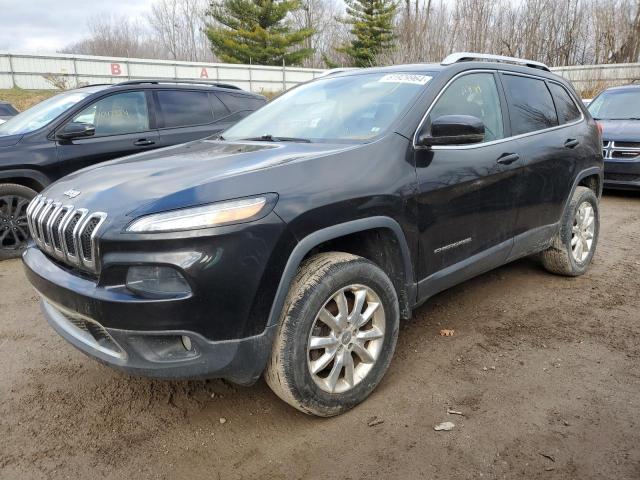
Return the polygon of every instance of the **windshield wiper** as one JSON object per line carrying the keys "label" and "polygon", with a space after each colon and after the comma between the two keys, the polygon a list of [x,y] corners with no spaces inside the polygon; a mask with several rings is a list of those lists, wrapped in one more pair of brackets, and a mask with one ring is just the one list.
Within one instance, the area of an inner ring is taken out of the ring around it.
{"label": "windshield wiper", "polygon": [[258,141],[281,142],[294,142],[307,143],[311,143],[311,140],[305,138],[287,137],[277,137],[270,134],[266,134],[259,137],[255,137],[242,139],[242,141]]}

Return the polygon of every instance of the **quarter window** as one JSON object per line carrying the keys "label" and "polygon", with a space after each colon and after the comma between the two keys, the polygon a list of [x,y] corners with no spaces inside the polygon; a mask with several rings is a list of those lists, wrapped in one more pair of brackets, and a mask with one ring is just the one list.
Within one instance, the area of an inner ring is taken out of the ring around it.
{"label": "quarter window", "polygon": [[208,124],[214,121],[211,105],[207,92],[186,91],[161,90],[157,92],[159,104],[163,114],[164,120],[164,127],[170,128]]}
{"label": "quarter window", "polygon": [[510,75],[503,75],[504,82],[508,97],[512,130],[513,135],[522,134],[553,127],[558,125],[558,119],[552,97],[544,81],[529,77]]}
{"label": "quarter window", "polygon": [[572,98],[565,88],[558,84],[550,82],[548,85],[553,97],[556,107],[560,124],[564,124],[572,122],[580,118],[581,112]]}
{"label": "quarter window", "polygon": [[73,122],[89,123],[95,125],[95,136],[104,136],[143,132],[149,130],[149,118],[145,92],[124,92],[103,98],[86,108],[73,118]]}
{"label": "quarter window", "polygon": [[430,113],[429,119],[432,121],[444,115],[464,115],[478,117],[485,125],[485,141],[491,141],[504,138],[503,120],[499,95],[493,73],[475,73],[462,76],[453,82],[436,102]]}

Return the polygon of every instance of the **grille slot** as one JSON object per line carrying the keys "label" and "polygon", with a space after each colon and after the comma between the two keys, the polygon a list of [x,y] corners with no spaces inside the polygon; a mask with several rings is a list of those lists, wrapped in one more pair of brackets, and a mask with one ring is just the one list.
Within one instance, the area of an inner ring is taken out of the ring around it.
{"label": "grille slot", "polygon": [[62,252],[62,245],[60,235],[59,228],[66,214],[68,213],[69,209],[64,206],[58,213],[51,221],[52,235],[52,244],[55,249]]}
{"label": "grille slot", "polygon": [[611,141],[603,140],[603,155],[604,159],[613,160],[637,160],[640,156],[640,142],[631,142]]}
{"label": "grille slot", "polygon": [[80,236],[80,244],[82,257],[86,260],[93,261],[92,235],[101,220],[97,217],[91,217],[84,227]]}
{"label": "grille slot", "polygon": [[106,214],[101,212],[89,213],[86,209],[63,205],[39,194],[30,204],[27,209],[27,221],[32,238],[42,250],[75,267],[98,274],[96,236],[100,227],[106,218]]}
{"label": "grille slot", "polygon": [[80,213],[74,213],[71,219],[64,229],[64,240],[67,252],[69,256],[76,256],[76,250],[74,234],[74,230],[83,215]]}

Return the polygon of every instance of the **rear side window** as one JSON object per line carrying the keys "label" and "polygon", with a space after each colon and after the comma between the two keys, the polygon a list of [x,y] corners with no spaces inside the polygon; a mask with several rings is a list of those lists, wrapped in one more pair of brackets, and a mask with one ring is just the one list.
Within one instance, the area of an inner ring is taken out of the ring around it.
{"label": "rear side window", "polygon": [[243,111],[248,110],[253,111],[258,109],[265,104],[264,100],[258,98],[242,95],[234,94],[223,92],[216,92],[216,94],[229,109],[232,112]]}
{"label": "rear side window", "polygon": [[214,118],[207,92],[164,90],[159,90],[157,93],[160,106],[164,119],[164,128],[170,128],[207,124],[213,122]]}
{"label": "rear side window", "polygon": [[550,93],[544,81],[529,77],[510,75],[504,75],[503,80],[508,96],[508,101],[513,134],[518,135],[557,126],[558,120],[554,104]]}
{"label": "rear side window", "polygon": [[581,114],[579,109],[568,92],[561,85],[550,82],[548,85],[553,97],[556,107],[560,124],[564,124],[572,122],[580,118]]}

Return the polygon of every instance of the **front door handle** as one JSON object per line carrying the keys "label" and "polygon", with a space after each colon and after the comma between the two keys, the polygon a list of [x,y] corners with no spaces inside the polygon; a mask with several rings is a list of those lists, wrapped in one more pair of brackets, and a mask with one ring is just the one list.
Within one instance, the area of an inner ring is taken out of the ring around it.
{"label": "front door handle", "polygon": [[580,142],[576,139],[567,139],[564,144],[564,147],[567,148],[572,149],[578,146]]}
{"label": "front door handle", "polygon": [[135,142],[134,143],[135,146],[147,146],[155,144],[156,143],[152,140],[146,139],[140,139]]}
{"label": "front door handle", "polygon": [[503,165],[509,165],[519,160],[519,155],[515,153],[505,153],[498,158],[497,163]]}

